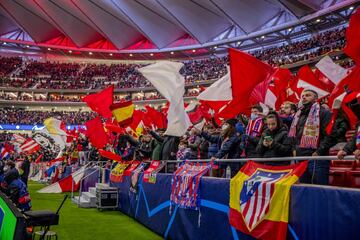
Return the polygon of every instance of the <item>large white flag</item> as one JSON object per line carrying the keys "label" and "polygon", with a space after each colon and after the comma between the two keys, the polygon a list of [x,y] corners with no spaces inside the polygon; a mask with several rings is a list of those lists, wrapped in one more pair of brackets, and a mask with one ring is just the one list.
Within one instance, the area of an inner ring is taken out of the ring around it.
{"label": "large white flag", "polygon": [[315,66],[329,79],[336,85],[337,84],[344,78],[347,76],[347,70],[339,65],[333,62],[332,59],[328,56],[326,56],[320,60]]}
{"label": "large white flag", "polygon": [[45,128],[38,130],[32,132],[32,137],[42,148],[51,153],[54,154],[53,158],[58,158],[62,156],[62,152],[66,145],[66,136],[62,135],[50,134],[48,130]]}
{"label": "large white flag", "polygon": [[230,73],[230,69],[228,66],[228,71],[226,75],[225,75],[203,91],[203,92],[198,95],[197,99],[201,100],[210,101],[229,101],[233,99],[232,94],[231,82]]}
{"label": "large white flag", "polygon": [[138,69],[148,81],[149,80],[153,85],[160,93],[163,96],[168,100],[170,104],[167,117],[168,121],[168,126],[165,135],[174,136],[180,136],[184,135],[191,123],[189,118],[185,111],[184,106],[183,96],[185,92],[185,87],[184,89],[185,82],[184,78],[179,72],[183,65],[182,63],[173,62],[167,61],[163,61]]}

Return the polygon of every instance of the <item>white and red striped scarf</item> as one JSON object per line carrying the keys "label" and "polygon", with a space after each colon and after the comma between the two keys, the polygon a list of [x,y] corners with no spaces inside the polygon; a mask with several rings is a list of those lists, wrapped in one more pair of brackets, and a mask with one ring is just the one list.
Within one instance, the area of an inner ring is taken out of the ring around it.
{"label": "white and red striped scarf", "polygon": [[[308,116],[306,121],[300,143],[300,148],[308,148],[315,149],[318,147],[320,131],[320,104],[316,102],[312,105]],[[295,114],[289,133],[288,137],[295,137],[296,135],[296,129],[301,113],[301,109]]]}
{"label": "white and red striped scarf", "polygon": [[259,117],[254,120],[250,120],[246,128],[246,135],[250,136],[257,137],[261,136],[263,125],[263,121],[261,117]]}

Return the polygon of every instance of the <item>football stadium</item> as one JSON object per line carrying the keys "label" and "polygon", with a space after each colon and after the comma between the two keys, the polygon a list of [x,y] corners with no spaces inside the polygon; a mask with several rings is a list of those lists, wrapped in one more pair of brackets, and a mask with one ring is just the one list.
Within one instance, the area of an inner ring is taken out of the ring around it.
{"label": "football stadium", "polygon": [[0,0],[0,240],[82,240],[131,239],[218,240],[260,239],[265,240],[360,240],[360,58],[360,0]]}

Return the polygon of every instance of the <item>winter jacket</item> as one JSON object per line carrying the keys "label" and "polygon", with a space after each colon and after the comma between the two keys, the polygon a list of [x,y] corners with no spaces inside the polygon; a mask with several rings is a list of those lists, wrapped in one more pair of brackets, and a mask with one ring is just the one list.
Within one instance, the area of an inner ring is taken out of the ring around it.
{"label": "winter jacket", "polygon": [[21,168],[23,172],[21,176],[21,180],[25,183],[26,186],[27,184],[28,178],[30,170],[30,161],[27,159],[25,159],[22,164],[21,167]]}
{"label": "winter jacket", "polygon": [[285,116],[284,115],[280,115],[280,118],[284,125],[285,124],[288,128],[289,129],[290,129],[292,122],[294,118],[294,117],[293,115]]}
{"label": "winter jacket", "polygon": [[[288,131],[286,125],[282,126],[278,129],[274,131],[270,131],[269,129],[266,129],[263,133],[259,142],[256,149],[260,157],[265,158],[284,157],[291,156],[291,152],[292,148],[291,143],[288,137]],[[267,136],[271,136],[273,140],[273,142],[271,146],[267,147],[263,145],[264,139]]]}
{"label": "winter jacket", "polygon": [[359,121],[356,127],[356,130],[354,135],[348,143],[344,146],[343,150],[349,155],[353,154],[354,151],[357,150],[356,141],[357,135],[360,130],[360,123]]}
{"label": "winter jacket", "polygon": [[163,144],[161,150],[160,159],[163,160],[176,160],[176,154],[178,150],[178,146],[180,141],[180,138],[175,136],[171,136],[165,135],[164,138]]}
{"label": "winter jacket", "polygon": [[211,143],[210,141],[208,149],[208,157],[209,159],[215,156],[219,150],[219,146],[218,143]]}
{"label": "winter jacket", "polygon": [[226,140],[219,136],[210,135],[206,132],[202,132],[201,135],[204,138],[208,141],[212,143],[216,143],[219,149],[217,153],[213,156],[219,159],[225,158],[226,159],[232,159],[239,158],[239,148],[240,140],[237,135],[235,133],[227,139]]}
{"label": "winter jacket", "polygon": [[338,117],[335,122],[330,136],[328,137],[331,137],[331,140],[334,145],[337,143],[344,142],[346,142],[346,132],[350,129],[350,125],[348,121],[348,120],[343,117]]}
{"label": "winter jacket", "polygon": [[190,136],[189,140],[188,141],[188,145],[190,149],[190,155],[189,159],[197,159],[198,157],[199,151],[199,147],[201,143],[201,137],[199,136]]}
{"label": "winter jacket", "polygon": [[150,135],[154,138],[151,143],[152,149],[153,149],[151,159],[154,160],[160,160],[161,154],[162,145],[164,140],[162,137],[155,132],[153,131],[149,131]]}
{"label": "winter jacket", "polygon": [[201,137],[201,142],[199,146],[200,155],[200,159],[207,159],[209,158],[208,155],[209,144],[210,146],[209,142],[202,138]]}
{"label": "winter jacket", "polygon": [[26,211],[30,210],[31,206],[31,200],[28,192],[25,183],[23,183],[19,177],[19,174],[17,169],[14,168],[5,173],[5,175],[4,180],[7,186],[5,190],[4,189],[5,192],[9,197],[21,210]]}

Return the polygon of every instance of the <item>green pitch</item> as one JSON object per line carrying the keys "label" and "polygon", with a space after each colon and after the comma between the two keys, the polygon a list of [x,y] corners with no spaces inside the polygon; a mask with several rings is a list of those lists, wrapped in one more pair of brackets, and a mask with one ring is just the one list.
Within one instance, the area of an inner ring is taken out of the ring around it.
{"label": "green pitch", "polygon": [[[161,237],[129,217],[119,211],[106,211],[100,212],[96,209],[89,209],[79,208],[68,198],[60,211],[60,222],[58,226],[52,226],[50,230],[56,231],[60,240],[78,240],[123,239],[145,240],[148,239],[162,239]],[[56,211],[63,198],[63,194],[42,194],[35,192],[45,186],[35,182],[29,182],[29,190],[33,205],[32,210],[44,210],[46,209]],[[38,228],[35,229],[37,232]]]}

